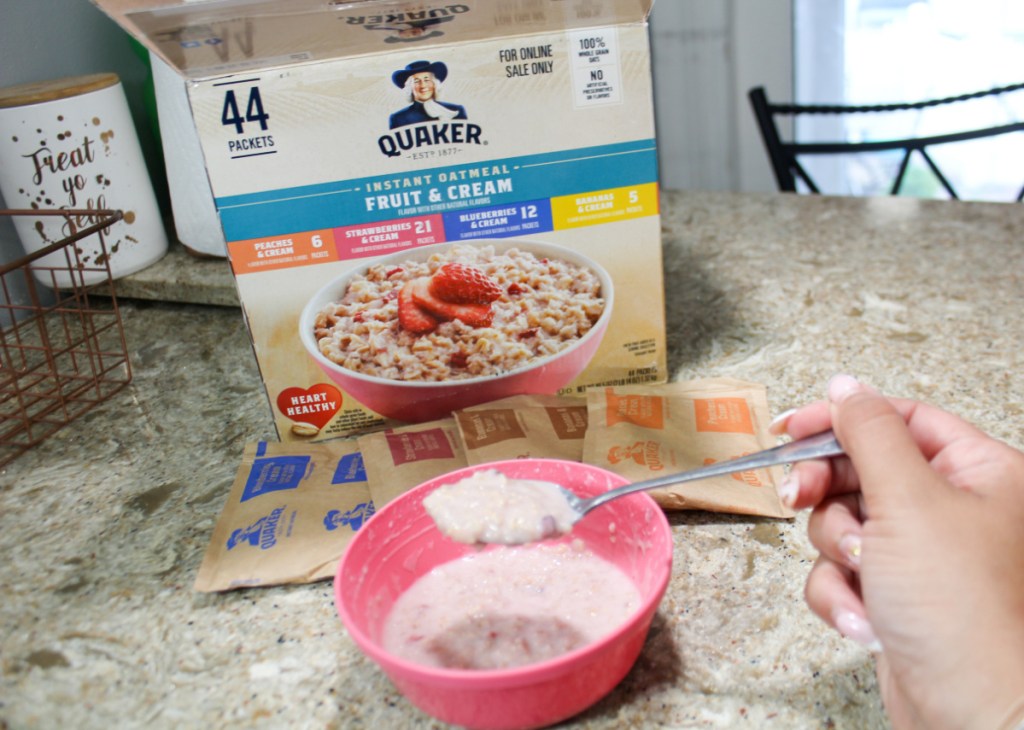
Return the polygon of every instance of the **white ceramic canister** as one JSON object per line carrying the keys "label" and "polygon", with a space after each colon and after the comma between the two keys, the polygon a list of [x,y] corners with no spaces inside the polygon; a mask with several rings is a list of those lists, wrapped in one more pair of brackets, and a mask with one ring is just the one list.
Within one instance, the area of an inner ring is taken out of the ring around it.
{"label": "white ceramic canister", "polygon": [[[113,279],[139,271],[160,259],[167,252],[167,235],[120,80],[115,74],[105,73],[26,84],[0,89],[0,190],[9,209],[122,210],[124,219],[110,226],[105,241]],[[32,253],[97,222],[99,216],[81,215],[68,222],[62,217],[15,216],[13,220],[26,252]],[[96,283],[103,278],[100,238],[91,235],[78,243],[83,271],[77,275],[56,273],[57,287]],[[42,266],[67,266],[63,252],[48,255],[39,262]],[[49,275],[39,279],[50,284]]]}

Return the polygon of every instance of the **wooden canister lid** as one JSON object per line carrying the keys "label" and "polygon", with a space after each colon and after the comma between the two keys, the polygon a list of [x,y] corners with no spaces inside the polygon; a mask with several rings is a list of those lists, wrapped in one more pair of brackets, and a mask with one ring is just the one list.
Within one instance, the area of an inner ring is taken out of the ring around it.
{"label": "wooden canister lid", "polygon": [[109,87],[119,83],[118,75],[111,73],[94,74],[28,83],[0,89],[0,108],[10,108],[38,104],[81,95]]}

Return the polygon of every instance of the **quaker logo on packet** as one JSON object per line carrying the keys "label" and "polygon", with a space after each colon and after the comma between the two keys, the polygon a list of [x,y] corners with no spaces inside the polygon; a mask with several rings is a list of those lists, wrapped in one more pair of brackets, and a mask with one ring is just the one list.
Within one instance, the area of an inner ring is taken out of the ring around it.
{"label": "quaker logo on packet", "polygon": [[247,545],[251,547],[258,547],[262,550],[271,549],[277,542],[277,529],[286,507],[282,506],[274,509],[268,514],[245,527],[233,530],[226,543],[227,549],[232,550],[241,545]]}
{"label": "quaker logo on packet", "polygon": [[392,132],[378,138],[378,147],[387,157],[399,157],[405,152],[420,152],[421,148],[487,144],[482,139],[482,128],[471,121],[467,106],[444,99],[443,85],[449,74],[448,66],[442,61],[417,60],[391,73],[391,82],[405,94],[406,105],[390,114],[388,124]]}
{"label": "quaker logo on packet", "polygon": [[612,464],[617,464],[624,461],[631,460],[641,466],[645,466],[651,471],[660,471],[666,467],[660,453],[660,445],[655,441],[644,441],[640,440],[623,446],[615,445],[610,448],[607,455],[608,461]]}
{"label": "quaker logo on packet", "polygon": [[353,531],[359,530],[362,526],[375,512],[374,502],[370,501],[366,503],[360,503],[355,507],[347,511],[343,512],[339,510],[331,510],[327,512],[323,520],[325,528],[329,531],[334,531],[341,527],[348,526]]}

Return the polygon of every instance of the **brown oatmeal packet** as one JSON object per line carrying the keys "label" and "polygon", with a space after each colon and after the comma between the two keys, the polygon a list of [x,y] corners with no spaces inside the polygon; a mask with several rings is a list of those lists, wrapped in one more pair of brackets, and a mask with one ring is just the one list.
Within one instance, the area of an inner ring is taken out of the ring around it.
{"label": "brown oatmeal packet", "polygon": [[[584,445],[584,461],[611,470],[634,482],[683,471],[770,448],[778,442],[768,433],[769,415],[765,386],[729,378],[720,378],[657,385],[596,388],[588,390],[589,425]],[[784,474],[782,467],[771,467],[650,490],[651,496],[666,510],[700,510],[788,518],[795,514],[780,501],[776,489]]]}
{"label": "brown oatmeal packet", "polygon": [[222,591],[245,587],[308,583],[332,577],[341,554],[355,533],[374,512],[361,454],[352,439],[314,444],[258,442],[247,445],[224,508],[216,524],[195,581],[194,590],[205,592]]}
{"label": "brown oatmeal packet", "polygon": [[515,458],[550,458],[581,461],[583,457],[583,443],[587,428],[587,401],[583,398],[548,395],[518,395],[468,408],[454,414],[469,465]]}
{"label": "brown oatmeal packet", "polygon": [[377,510],[409,489],[442,474],[467,466],[467,462],[454,419],[450,418],[380,431],[358,437],[357,442],[364,456],[370,491]]}

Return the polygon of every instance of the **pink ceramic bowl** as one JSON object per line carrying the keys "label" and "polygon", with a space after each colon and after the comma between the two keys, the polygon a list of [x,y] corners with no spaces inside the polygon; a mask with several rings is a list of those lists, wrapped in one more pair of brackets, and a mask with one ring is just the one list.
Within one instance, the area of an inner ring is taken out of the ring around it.
{"label": "pink ceramic bowl", "polygon": [[581,539],[594,554],[619,566],[636,584],[643,600],[634,614],[602,639],[548,661],[511,669],[493,670],[442,669],[412,663],[388,653],[380,643],[384,622],[396,598],[420,576],[477,548],[444,538],[422,506],[423,499],[436,488],[481,469],[496,468],[511,477],[550,480],[564,485],[581,495],[593,495],[626,483],[624,478],[594,466],[550,459],[521,459],[477,465],[435,478],[413,489],[384,506],[356,534],[341,559],[334,583],[336,606],[342,622],[360,649],[380,666],[408,701],[441,721],[480,730],[506,730],[543,727],[575,715],[605,696],[626,675],[640,653],[654,615],[671,575],[673,544],[668,522],[659,506],[645,493],[627,495],[585,516],[562,541]]}
{"label": "pink ceramic bowl", "polygon": [[365,375],[342,367],[320,354],[313,332],[316,316],[324,306],[342,298],[354,276],[364,272],[369,265],[399,263],[410,260],[423,260],[440,250],[450,247],[451,243],[431,245],[374,259],[367,266],[358,266],[329,283],[314,295],[304,308],[299,320],[299,334],[305,348],[328,377],[356,400],[382,416],[410,423],[421,422],[443,417],[456,410],[517,394],[552,394],[567,385],[583,371],[595,353],[606,331],[612,314],[614,293],[612,279],[600,265],[580,253],[556,245],[526,240],[501,239],[460,243],[493,246],[498,253],[513,247],[544,257],[563,260],[589,269],[599,277],[605,305],[601,316],[586,335],[562,351],[501,375],[472,378],[448,382],[407,382]]}

